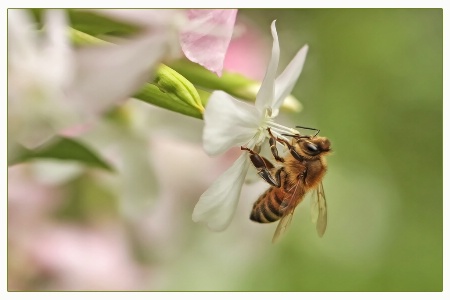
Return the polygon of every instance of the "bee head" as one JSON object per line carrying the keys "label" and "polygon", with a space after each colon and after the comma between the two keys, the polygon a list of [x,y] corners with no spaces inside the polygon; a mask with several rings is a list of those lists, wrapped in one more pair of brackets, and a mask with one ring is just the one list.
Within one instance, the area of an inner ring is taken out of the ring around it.
{"label": "bee head", "polygon": [[291,154],[294,150],[293,156],[300,160],[303,159],[307,159],[311,160],[320,157],[321,155],[325,155],[331,152],[331,143],[327,138],[318,136],[307,136],[296,134],[298,135],[288,135],[292,137],[291,143],[292,147]]}
{"label": "bee head", "polygon": [[295,148],[300,148],[300,149],[303,155],[304,154],[308,157],[313,158],[317,156],[322,155],[331,151],[330,146],[330,142],[327,138],[321,137],[303,137],[296,140],[296,144],[299,146]]}

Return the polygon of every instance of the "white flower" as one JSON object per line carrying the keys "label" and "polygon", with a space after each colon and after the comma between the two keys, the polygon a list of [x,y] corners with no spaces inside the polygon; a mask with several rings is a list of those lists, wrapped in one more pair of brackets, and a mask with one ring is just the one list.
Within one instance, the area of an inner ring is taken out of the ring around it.
{"label": "white flower", "polygon": [[[280,51],[275,24],[274,20],[271,26],[273,39],[272,54],[265,76],[256,98],[255,106],[237,100],[222,91],[216,91],[211,95],[204,114],[205,125],[203,135],[204,150],[210,155],[219,155],[231,147],[244,145],[251,149],[262,144],[268,136],[267,127],[271,128],[273,134],[284,139],[283,133],[296,133],[296,130],[278,124],[272,121],[277,116],[280,105],[291,92],[302,70],[308,49],[307,45],[300,49],[294,58],[280,75],[276,78]],[[217,179],[203,194],[194,209],[192,217],[195,222],[206,223],[210,229],[218,231],[223,230],[229,225],[234,214],[247,171],[250,165],[249,157],[247,152],[243,152],[230,168]]]}
{"label": "white flower", "polygon": [[151,71],[157,64],[166,51],[167,45],[161,42],[165,37],[161,35],[143,36],[116,45],[111,44],[74,49],[70,43],[66,13],[62,10],[45,10],[43,19],[44,26],[41,34],[37,29],[31,17],[26,10],[10,9],[8,15],[8,128],[12,143],[18,143],[30,148],[35,148],[69,126],[94,120],[107,110],[132,96],[148,79]]}
{"label": "white flower", "polygon": [[[63,109],[68,109],[57,100],[65,97],[63,91],[70,83],[72,79],[70,70],[74,67],[74,59],[71,47],[65,33],[66,23],[65,15],[58,11],[47,11],[44,17],[44,35],[40,38],[35,27],[28,14],[23,10],[9,10],[8,15],[8,118],[8,128],[13,139],[20,142],[29,147],[34,147],[49,137],[54,127],[60,127],[60,123],[65,124]],[[49,111],[60,111],[61,113],[51,117],[45,113]]]}

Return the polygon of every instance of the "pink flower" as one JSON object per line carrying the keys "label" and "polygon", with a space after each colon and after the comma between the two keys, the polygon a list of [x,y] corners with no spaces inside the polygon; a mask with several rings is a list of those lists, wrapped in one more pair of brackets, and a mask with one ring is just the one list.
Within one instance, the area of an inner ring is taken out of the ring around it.
{"label": "pink flower", "polygon": [[54,211],[59,207],[61,198],[63,194],[61,190],[57,186],[37,180],[31,164],[20,164],[8,168],[8,210],[10,231],[14,232],[26,230],[29,224],[33,224],[40,220],[45,216]]}
{"label": "pink flower", "polygon": [[222,10],[212,9],[187,10],[188,25],[185,29],[181,31],[180,39],[182,50],[188,59],[201,65],[207,69],[221,76],[226,52],[231,39],[237,12],[237,9],[226,9]]}

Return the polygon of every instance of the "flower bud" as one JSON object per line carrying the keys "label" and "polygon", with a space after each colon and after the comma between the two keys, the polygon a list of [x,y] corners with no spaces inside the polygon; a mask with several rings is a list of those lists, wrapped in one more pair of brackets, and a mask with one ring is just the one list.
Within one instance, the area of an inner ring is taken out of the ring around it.
{"label": "flower bud", "polygon": [[157,70],[156,77],[154,81],[156,86],[164,93],[174,100],[180,100],[188,105],[194,107],[203,114],[204,108],[201,99],[197,91],[191,82],[178,73],[172,69],[165,65],[161,65]]}

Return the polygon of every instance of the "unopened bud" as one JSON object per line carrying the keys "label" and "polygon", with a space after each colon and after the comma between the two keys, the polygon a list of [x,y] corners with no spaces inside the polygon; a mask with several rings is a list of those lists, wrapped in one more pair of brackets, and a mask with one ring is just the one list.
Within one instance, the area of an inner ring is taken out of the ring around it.
{"label": "unopened bud", "polygon": [[201,99],[196,89],[191,82],[178,73],[172,69],[165,65],[161,65],[158,69],[156,75],[155,81],[155,85],[163,92],[171,98],[178,101],[180,100],[190,106],[194,107],[202,113],[203,113],[204,109]]}

